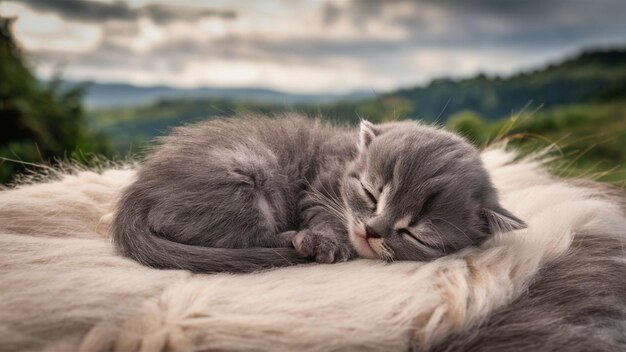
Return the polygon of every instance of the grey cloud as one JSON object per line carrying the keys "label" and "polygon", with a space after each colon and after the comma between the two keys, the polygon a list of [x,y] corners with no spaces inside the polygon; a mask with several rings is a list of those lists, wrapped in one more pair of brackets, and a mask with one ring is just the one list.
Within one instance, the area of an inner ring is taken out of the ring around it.
{"label": "grey cloud", "polygon": [[210,9],[201,9],[189,7],[177,7],[158,4],[154,4],[145,6],[139,10],[140,13],[145,14],[157,23],[165,23],[180,19],[183,19],[187,21],[191,20],[195,20],[207,17],[219,17],[223,19],[235,19],[237,15],[235,11],[231,10],[222,11]]}
{"label": "grey cloud", "polygon": [[[448,47],[501,46],[534,47],[539,48],[551,45],[569,45],[596,40],[619,39],[626,40],[626,22],[623,17],[626,12],[626,1],[620,0],[587,1],[567,0],[538,0],[516,1],[488,0],[421,0],[417,1],[403,0],[376,1],[372,0],[352,0],[345,8],[325,7],[325,17],[333,18],[333,23],[344,17],[355,23],[363,24],[369,21],[384,21],[388,23],[401,26],[410,33],[409,39],[403,41],[397,45]],[[437,9],[446,16],[445,23],[439,23],[443,20],[432,18],[422,5]],[[413,5],[413,11],[394,12],[392,17],[385,9],[403,4]],[[446,27],[445,32],[429,30],[436,25]]]}
{"label": "grey cloud", "polygon": [[[523,1],[477,0],[470,1],[462,0],[353,0],[346,6],[339,6],[331,2],[324,2],[319,9],[324,25],[331,26],[343,18],[358,26],[363,26],[369,21],[380,21],[403,27],[410,34],[408,39],[399,41],[362,38],[346,42],[312,40],[291,42],[287,40],[282,43],[264,42],[266,38],[253,38],[259,42],[250,44],[276,53],[318,55],[349,55],[351,50],[354,55],[371,53],[377,50],[401,50],[405,46],[416,47],[424,46],[433,47],[515,46],[540,48],[551,45],[574,45],[579,42],[626,37],[626,23],[622,17],[626,12],[626,0],[604,0],[600,2],[569,0],[531,0]],[[238,14],[234,11],[224,11],[200,7],[153,4],[134,9],[125,2],[104,3],[91,1],[65,0],[25,0],[28,5],[40,11],[53,11],[64,17],[86,21],[103,22],[110,20],[121,20],[132,24],[139,16],[147,16],[160,25],[179,19],[188,21],[210,16],[218,16],[225,19],[234,19]],[[420,5],[432,6],[445,14],[447,23],[434,23],[442,20],[433,18]],[[385,9],[407,3],[413,5],[414,11],[390,12]],[[447,28],[444,32],[431,30],[435,25]],[[114,26],[108,26],[105,30],[115,32]],[[248,38],[233,38],[244,40]]]}
{"label": "grey cloud", "polygon": [[[54,11],[67,18],[97,21],[103,22],[104,34],[100,46],[90,52],[73,57],[73,63],[81,67],[106,68],[128,68],[165,67],[175,73],[190,62],[209,62],[216,59],[272,62],[285,65],[295,64],[316,67],[330,67],[339,59],[355,60],[375,75],[383,75],[406,85],[411,78],[409,59],[421,50],[425,51],[439,49],[458,52],[460,61],[463,53],[492,52],[531,54],[538,58],[546,53],[568,53],[586,46],[609,42],[626,44],[626,22],[622,19],[626,9],[626,0],[607,0],[595,2],[568,0],[538,0],[518,1],[480,0],[354,1],[344,5],[329,2],[320,4],[321,21],[332,32],[334,25],[346,20],[363,28],[372,20],[404,28],[409,34],[407,38],[385,37],[384,32],[369,38],[365,33],[356,39],[328,39],[316,34],[309,38],[285,39],[279,40],[263,34],[230,34],[220,39],[200,41],[192,37],[172,39],[140,53],[130,54],[128,49],[111,38],[132,34],[138,17],[147,16],[160,25],[177,19],[192,20],[208,16],[236,17],[236,12],[222,12],[204,8],[152,4],[139,8],[131,8],[125,3],[104,4],[91,2],[61,1],[29,1],[30,6],[42,11]],[[41,52],[37,55],[52,61],[60,54],[50,52]],[[403,11],[388,11],[391,7],[404,5]],[[436,17],[426,10],[435,8],[441,17]],[[407,2],[411,4],[414,11],[406,11]],[[290,2],[280,2],[284,6],[289,6]],[[486,56],[485,68],[490,65]],[[242,9],[240,13],[242,17],[247,13]],[[106,21],[115,19],[123,21]]]}
{"label": "grey cloud", "polygon": [[[187,61],[201,58],[205,60],[224,59],[266,60],[280,63],[323,64],[335,58],[355,58],[378,72],[387,69],[379,63],[388,61],[389,56],[401,57],[417,50],[444,49],[464,50],[468,51],[486,49],[539,51],[548,48],[562,47],[567,50],[576,45],[581,46],[604,40],[617,40],[622,36],[626,39],[626,25],[620,21],[611,19],[611,15],[599,16],[584,6],[579,15],[567,14],[567,21],[559,20],[556,14],[565,11],[576,11],[569,8],[542,15],[544,20],[529,15],[534,4],[540,4],[538,0],[527,1],[526,6],[516,5],[496,5],[491,9],[489,0],[476,1],[472,7],[466,2],[447,0],[441,1],[421,0],[439,6],[444,6],[450,15],[450,30],[444,33],[428,33],[429,19],[425,13],[417,12],[400,13],[400,18],[384,18],[383,6],[395,6],[402,1],[355,1],[346,10],[327,2],[321,10],[324,22],[331,25],[345,15],[353,19],[387,21],[405,26],[411,34],[409,38],[398,40],[366,37],[348,40],[329,40],[321,38],[286,40],[279,41],[260,36],[241,36],[231,35],[218,40],[200,41],[189,39],[181,39],[166,42],[141,54],[146,61],[148,56],[163,61],[168,59],[172,67],[180,67]],[[80,59],[86,64],[91,61],[95,65],[111,65],[118,60],[122,62],[129,56],[127,49],[108,42],[105,36],[101,46]],[[542,25],[529,25],[522,21],[521,17],[531,17]],[[499,21],[499,30],[495,30],[487,24],[495,20]],[[522,15],[516,15],[516,11],[522,7],[526,12]],[[549,5],[541,5],[541,13],[548,6],[554,6],[554,1]],[[511,19],[516,16],[520,17],[520,25]],[[582,21],[577,17],[590,18],[589,22]]]}
{"label": "grey cloud", "polygon": [[31,8],[39,11],[56,13],[65,18],[87,21],[93,21],[97,22],[109,20],[132,20],[136,18],[136,11],[130,8],[126,3],[118,2],[111,4],[97,2],[73,0],[61,0],[57,1],[43,0],[25,0],[24,2]]}
{"label": "grey cloud", "polygon": [[[408,1],[413,4],[426,4],[440,8],[447,16],[449,28],[444,32],[430,31],[434,19],[429,18],[428,12],[419,11],[419,6],[413,11],[396,12],[388,18],[386,7],[395,6],[407,1],[397,0],[388,1],[354,0],[346,8],[327,2],[320,9],[324,23],[331,26],[343,17],[362,23],[369,21],[386,21],[391,24],[403,26],[410,34],[408,38],[399,40],[365,37],[348,40],[329,40],[321,38],[276,41],[262,36],[230,36],[214,41],[177,40],[152,49],[153,55],[181,58],[196,56],[226,58],[266,58],[278,61],[293,60],[309,61],[335,57],[358,57],[363,60],[380,55],[397,55],[417,49],[435,48],[439,49],[514,48],[525,48],[529,50],[539,50],[546,47],[581,45],[595,41],[626,39],[626,24],[621,16],[626,10],[626,0],[608,0],[592,4],[577,1],[576,6],[568,6],[571,0],[549,1],[542,0],[514,1],[486,0],[465,1],[459,0],[430,0]],[[215,13],[212,9],[203,10],[181,7],[176,8],[153,4],[134,10],[124,3],[105,4],[92,2],[62,1],[29,1],[45,8],[53,7],[61,10],[67,15],[89,17],[98,14],[100,18],[128,18],[140,12],[147,13],[157,22],[162,23],[177,17],[191,19]],[[116,23],[105,27],[107,35],[119,32],[128,33],[132,28],[119,29]],[[106,35],[98,52],[109,50]],[[75,3],[80,5],[76,7],[68,6]],[[125,22],[132,26],[134,22]]]}
{"label": "grey cloud", "polygon": [[224,11],[202,8],[175,6],[160,4],[152,4],[137,8],[130,7],[126,2],[105,3],[93,1],[71,0],[26,0],[23,2],[32,9],[45,12],[53,12],[65,18],[82,21],[99,23],[111,20],[134,21],[143,16],[147,17],[158,23],[165,23],[180,19],[185,20],[194,20],[206,17],[219,17],[225,19],[232,19],[236,18],[236,12],[232,10],[224,10]]}

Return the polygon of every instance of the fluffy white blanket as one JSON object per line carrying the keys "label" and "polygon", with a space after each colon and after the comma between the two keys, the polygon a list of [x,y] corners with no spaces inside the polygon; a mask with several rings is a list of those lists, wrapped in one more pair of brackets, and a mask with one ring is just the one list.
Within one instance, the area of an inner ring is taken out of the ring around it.
{"label": "fluffy white blanket", "polygon": [[93,351],[114,349],[119,351],[254,350],[328,351],[333,350],[426,350],[455,333],[462,332],[483,321],[495,310],[508,304],[523,293],[542,266],[569,252],[574,235],[580,233],[599,233],[609,236],[623,236],[626,220],[618,204],[594,196],[594,192],[551,177],[544,170],[540,161],[531,159],[514,162],[515,154],[500,148],[483,152],[483,159],[493,178],[505,206],[528,223],[530,228],[499,236],[478,249],[469,249],[430,263],[398,262],[391,264],[368,260],[328,265],[313,264],[245,275],[195,275],[182,271],[165,271],[150,269],[115,254],[106,230],[112,207],[121,189],[132,181],[134,173],[131,169],[110,169],[99,172],[63,173],[60,178],[5,190],[0,193],[0,350],[70,350]]}

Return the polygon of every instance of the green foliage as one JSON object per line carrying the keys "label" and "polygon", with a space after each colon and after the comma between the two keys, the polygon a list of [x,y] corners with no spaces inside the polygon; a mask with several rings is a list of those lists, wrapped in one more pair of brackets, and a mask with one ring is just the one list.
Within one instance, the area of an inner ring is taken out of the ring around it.
{"label": "green foliage", "polygon": [[62,90],[56,82],[45,85],[38,82],[25,63],[25,58],[16,45],[10,31],[10,20],[0,19],[0,115],[3,127],[0,133],[0,173],[0,182],[6,182],[12,179],[15,174],[24,170],[29,163],[47,163],[56,158],[71,157],[84,162],[88,160],[88,153],[109,153],[111,149],[104,135],[95,133],[89,130],[85,121],[82,103],[83,92],[81,88]]}
{"label": "green foliage", "polygon": [[447,127],[468,136],[481,145],[504,138],[511,144],[527,152],[533,152],[546,148],[553,148],[561,154],[554,166],[557,173],[562,176],[588,176],[625,186],[626,176],[626,101],[616,102],[581,104],[542,110],[536,113],[520,114],[511,120],[507,119],[489,123],[472,113],[459,115],[450,119]]}
{"label": "green foliage", "polygon": [[426,87],[397,92],[397,95],[404,96],[413,101],[418,112],[425,116],[433,116],[442,105],[447,104],[446,111],[442,114],[444,118],[462,110],[473,110],[491,121],[504,118],[527,107],[552,107],[615,98],[624,93],[623,84],[626,79],[626,50],[607,50],[583,53],[577,57],[556,65],[552,65],[544,69],[516,75],[509,78],[489,78],[482,76],[456,82],[448,80],[435,81]]}

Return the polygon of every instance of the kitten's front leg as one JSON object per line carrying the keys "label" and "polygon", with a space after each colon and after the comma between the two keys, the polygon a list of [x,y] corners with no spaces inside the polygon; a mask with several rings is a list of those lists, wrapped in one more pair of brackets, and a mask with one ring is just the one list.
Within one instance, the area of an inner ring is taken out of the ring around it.
{"label": "kitten's front leg", "polygon": [[308,194],[301,199],[300,208],[303,224],[302,228],[293,238],[292,243],[295,249],[305,256],[312,257],[319,263],[327,263],[342,262],[356,257],[356,252],[349,241],[345,224],[324,205],[318,197]]}

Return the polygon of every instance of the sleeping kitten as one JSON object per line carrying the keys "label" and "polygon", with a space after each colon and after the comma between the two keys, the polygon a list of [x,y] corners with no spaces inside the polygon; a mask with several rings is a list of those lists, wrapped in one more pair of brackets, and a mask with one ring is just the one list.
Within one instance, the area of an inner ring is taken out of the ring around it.
{"label": "sleeping kitten", "polygon": [[121,253],[151,267],[190,270],[196,272],[249,272],[265,268],[292,265],[313,259],[322,263],[338,262],[358,257],[392,260],[431,260],[469,246],[478,245],[496,233],[523,228],[525,224],[499,205],[495,190],[475,148],[456,135],[411,121],[374,125],[363,120],[359,130],[339,127],[292,115],[278,118],[251,117],[214,120],[177,128],[145,162],[138,172],[137,179],[125,192],[118,205],[112,228],[114,241]]}

